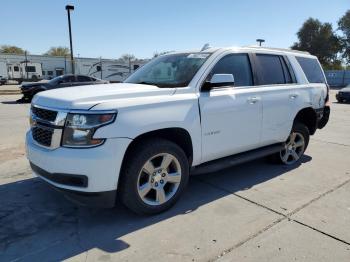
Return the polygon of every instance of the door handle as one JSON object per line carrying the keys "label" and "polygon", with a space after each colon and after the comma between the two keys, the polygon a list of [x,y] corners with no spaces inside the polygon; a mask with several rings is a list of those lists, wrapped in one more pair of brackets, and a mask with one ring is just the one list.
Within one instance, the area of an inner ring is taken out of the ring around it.
{"label": "door handle", "polygon": [[250,97],[252,98],[248,98],[248,100],[247,100],[250,104],[254,104],[260,101],[260,98],[258,97]]}
{"label": "door handle", "polygon": [[292,94],[288,97],[291,99],[294,99],[298,97],[298,94]]}

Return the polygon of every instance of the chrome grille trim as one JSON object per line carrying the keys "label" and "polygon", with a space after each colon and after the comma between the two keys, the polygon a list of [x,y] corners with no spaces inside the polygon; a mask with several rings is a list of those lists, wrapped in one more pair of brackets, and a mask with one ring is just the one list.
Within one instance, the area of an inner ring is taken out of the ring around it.
{"label": "chrome grille trim", "polygon": [[[63,127],[65,123],[65,120],[67,116],[68,112],[66,111],[59,111],[55,109],[50,109],[42,107],[36,105],[32,105],[31,111],[30,109],[30,115],[31,119],[35,121],[39,121],[46,124],[55,126],[59,127]],[[39,108],[42,110],[46,110],[57,113],[55,119],[52,121],[50,121],[46,119],[44,119],[39,116],[35,114],[35,110],[32,109],[33,108]]]}
{"label": "chrome grille trim", "polygon": [[[65,124],[66,117],[68,113],[66,112],[48,108],[44,108],[36,105],[32,105],[30,112],[30,121],[31,127],[32,137],[34,141],[38,146],[53,150],[60,147],[64,124]],[[56,112],[55,119],[44,119],[45,115],[45,110],[50,111],[51,115],[55,114],[51,112]],[[47,137],[50,132],[52,132],[51,141],[47,141]],[[37,115],[38,110],[37,112],[34,108],[40,108],[41,112]],[[41,130],[46,130],[47,132]]]}

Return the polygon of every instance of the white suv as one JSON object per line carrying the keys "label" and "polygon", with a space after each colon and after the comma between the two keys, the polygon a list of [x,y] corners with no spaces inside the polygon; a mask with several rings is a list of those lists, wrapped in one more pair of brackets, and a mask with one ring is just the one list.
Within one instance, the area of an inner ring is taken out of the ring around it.
{"label": "white suv", "polygon": [[190,173],[212,172],[242,162],[269,155],[276,161],[289,166],[300,160],[308,145],[309,135],[313,135],[317,129],[325,126],[329,117],[328,88],[324,74],[317,58],[307,53],[289,50],[249,47],[237,48],[212,48],[191,52],[172,53],[155,58],[134,73],[123,83],[75,87],[42,92],[34,97],[30,113],[31,127],[26,136],[27,155],[34,173],[56,188],[64,192],[69,199],[84,205],[111,207],[118,198],[129,208],[139,213],[152,214],[161,212],[172,206],[184,191]]}

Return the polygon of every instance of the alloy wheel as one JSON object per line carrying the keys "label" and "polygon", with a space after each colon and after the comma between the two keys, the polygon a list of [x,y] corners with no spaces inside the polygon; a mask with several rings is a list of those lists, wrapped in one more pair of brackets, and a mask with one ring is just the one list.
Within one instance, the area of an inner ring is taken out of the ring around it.
{"label": "alloy wheel", "polygon": [[289,165],[293,164],[298,161],[303,154],[305,149],[305,140],[302,134],[297,132],[292,132],[288,138],[283,149],[280,152],[280,157],[283,163]]}
{"label": "alloy wheel", "polygon": [[142,201],[147,204],[155,206],[163,204],[169,200],[174,196],[178,189],[181,181],[181,167],[179,162],[176,157],[171,154],[167,153],[162,153],[154,156],[146,161],[138,175],[137,187],[137,191]]}

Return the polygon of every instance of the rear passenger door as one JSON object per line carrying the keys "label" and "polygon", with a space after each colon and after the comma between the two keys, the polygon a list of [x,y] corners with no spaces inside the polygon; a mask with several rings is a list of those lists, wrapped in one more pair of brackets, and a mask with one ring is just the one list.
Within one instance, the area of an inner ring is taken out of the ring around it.
{"label": "rear passenger door", "polygon": [[293,121],[294,101],[298,96],[292,92],[293,86],[296,82],[295,77],[288,60],[287,57],[281,55],[257,53],[255,56],[255,61],[257,69],[258,84],[260,88],[260,93],[263,105],[263,113],[262,128],[261,145],[263,146],[285,141],[290,133]]}
{"label": "rear passenger door", "polygon": [[69,75],[67,76],[63,76],[59,83],[58,84],[57,88],[70,87],[72,86],[72,82],[73,82],[75,78],[73,75]]}

